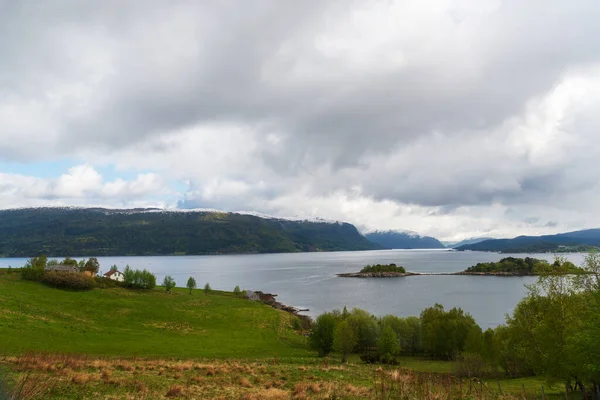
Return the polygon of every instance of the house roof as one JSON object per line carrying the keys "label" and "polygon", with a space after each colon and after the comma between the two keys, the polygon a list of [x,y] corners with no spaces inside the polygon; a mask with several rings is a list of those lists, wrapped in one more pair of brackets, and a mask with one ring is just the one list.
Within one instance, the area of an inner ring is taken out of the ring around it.
{"label": "house roof", "polygon": [[46,266],[46,270],[49,271],[58,271],[75,272],[79,272],[79,268],[75,266],[58,264],[59,265],[52,265]]}
{"label": "house roof", "polygon": [[104,274],[104,276],[109,277],[116,273],[121,274],[123,274],[120,271],[116,270],[111,270]]}

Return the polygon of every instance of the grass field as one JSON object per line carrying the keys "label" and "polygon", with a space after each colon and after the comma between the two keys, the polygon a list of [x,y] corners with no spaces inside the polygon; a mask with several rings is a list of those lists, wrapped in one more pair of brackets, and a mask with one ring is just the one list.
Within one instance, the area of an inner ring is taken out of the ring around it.
{"label": "grass field", "polygon": [[[542,382],[535,378],[481,382],[455,379],[452,375],[454,362],[404,357],[401,367],[382,367],[363,364],[357,356],[352,356],[348,365],[340,364],[339,357],[319,358],[308,347],[305,337],[293,329],[293,316],[262,304],[235,297],[232,293],[212,292],[208,297],[199,289],[191,295],[185,289],[175,289],[171,295],[160,288],[150,291],[132,291],[120,288],[95,289],[87,292],[66,291],[19,279],[19,274],[0,269],[0,371],[4,370],[5,378],[22,399],[70,399],[241,398],[245,399],[364,398],[442,399],[453,398],[492,399],[520,397],[524,384],[530,398],[541,394]],[[547,398],[565,398],[560,388],[546,388]]]}
{"label": "grass field", "polygon": [[185,289],[174,289],[170,295],[160,288],[150,291],[133,291],[120,288],[98,289],[82,292],[74,292],[51,288],[35,282],[20,280],[18,274],[2,274],[0,278],[0,334],[3,354],[22,354],[29,351],[71,353],[108,356],[183,357],[282,357],[311,355],[305,344],[306,338],[293,331],[293,315],[236,297],[229,293],[213,292],[208,297],[199,289],[191,295]]}

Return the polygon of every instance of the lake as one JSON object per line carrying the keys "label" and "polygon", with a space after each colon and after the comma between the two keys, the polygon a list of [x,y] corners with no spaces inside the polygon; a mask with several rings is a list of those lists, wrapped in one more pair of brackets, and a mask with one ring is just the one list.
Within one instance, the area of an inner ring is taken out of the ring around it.
{"label": "lake", "polygon": [[[336,309],[359,307],[376,315],[393,314],[399,316],[418,316],[424,308],[440,303],[447,308],[460,307],[473,316],[483,329],[496,326],[504,322],[506,313],[510,313],[518,302],[527,293],[524,284],[535,283],[536,277],[450,276],[415,276],[399,278],[362,279],[358,278],[338,278],[337,273],[359,271],[364,265],[377,263],[402,265],[409,271],[426,273],[441,272],[459,272],[479,262],[497,261],[511,255],[482,252],[458,252],[443,250],[383,250],[377,251],[205,256],[123,257],[98,257],[103,272],[108,271],[111,265],[116,264],[122,271],[126,265],[140,269],[146,268],[157,275],[157,282],[161,283],[165,275],[171,275],[176,281],[178,286],[185,286],[189,276],[194,276],[200,289],[207,282],[215,289],[231,291],[237,284],[243,289],[258,290],[278,294],[278,300],[287,305],[309,309],[308,315],[315,316],[325,311]],[[27,259],[0,259],[0,267],[18,267],[23,265]],[[577,265],[581,264],[586,254],[564,254],[568,259]],[[512,255],[519,258],[526,256],[549,260],[554,259],[551,254]]]}

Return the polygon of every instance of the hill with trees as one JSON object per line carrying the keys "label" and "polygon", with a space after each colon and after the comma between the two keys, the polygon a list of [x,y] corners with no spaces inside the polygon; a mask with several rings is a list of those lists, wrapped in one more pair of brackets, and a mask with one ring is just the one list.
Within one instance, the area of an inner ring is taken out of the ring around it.
{"label": "hill with trees", "polygon": [[439,241],[435,238],[427,236],[421,236],[418,234],[413,232],[399,231],[393,231],[376,231],[366,234],[365,237],[385,249],[441,249],[446,247]]}
{"label": "hill with trees", "polygon": [[184,255],[329,251],[376,249],[380,247],[362,236],[353,225],[347,223],[316,221],[300,221],[272,218],[263,218],[251,215],[233,213],[194,211],[167,211],[156,209],[115,210],[96,208],[38,208],[6,210],[0,211],[0,257],[27,257],[44,254],[50,257],[71,254],[79,256],[150,255]]}
{"label": "hill with trees", "polygon": [[497,239],[485,240],[481,242],[459,246],[456,249],[460,251],[468,250],[477,251],[490,251],[508,253],[563,252],[585,252],[593,250],[600,247],[600,229],[590,229],[552,235],[534,236],[521,236],[511,239]]}

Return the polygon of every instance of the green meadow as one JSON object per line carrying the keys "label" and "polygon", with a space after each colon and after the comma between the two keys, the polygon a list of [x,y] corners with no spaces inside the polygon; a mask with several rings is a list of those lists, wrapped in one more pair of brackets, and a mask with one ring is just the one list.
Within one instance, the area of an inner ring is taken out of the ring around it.
{"label": "green meadow", "polygon": [[[5,381],[4,389],[0,381],[0,393],[8,391],[13,399],[153,399],[157,398],[286,399],[330,398],[345,399],[378,398],[497,399],[522,398],[522,386],[526,387],[529,399],[540,393],[542,382],[535,378],[493,381],[460,380],[453,375],[455,363],[420,357],[403,357],[400,367],[363,364],[357,355],[352,355],[348,364],[342,364],[337,353],[322,359],[309,346],[304,332],[295,330],[295,316],[226,292],[213,291],[207,296],[201,288],[189,293],[188,289],[176,288],[170,294],[160,287],[150,290],[130,290],[119,287],[97,288],[87,291],[62,290],[20,279],[20,274],[0,269],[0,378]],[[545,388],[547,398],[564,398],[560,388]]]}
{"label": "green meadow", "polygon": [[306,338],[293,330],[293,315],[237,297],[230,293],[213,291],[207,296],[198,288],[190,295],[188,290],[177,288],[170,293],[159,287],[151,291],[131,290],[118,287],[80,291],[59,290],[39,283],[19,279],[18,273],[0,275],[0,336],[2,340],[1,353],[11,355],[34,351],[86,354],[104,356],[183,357],[271,357],[306,356],[312,354],[305,345]]}

